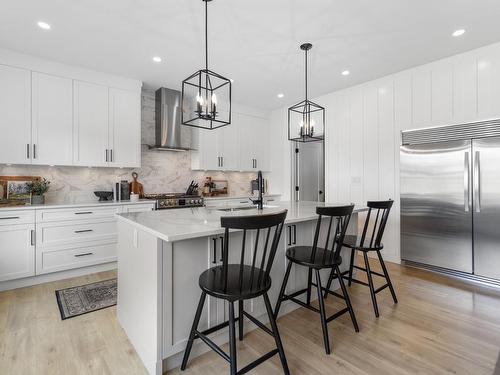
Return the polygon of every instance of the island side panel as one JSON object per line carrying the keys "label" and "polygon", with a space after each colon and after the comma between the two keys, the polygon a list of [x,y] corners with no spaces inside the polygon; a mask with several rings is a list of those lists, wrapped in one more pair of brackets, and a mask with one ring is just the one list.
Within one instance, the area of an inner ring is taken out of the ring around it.
{"label": "island side panel", "polygon": [[138,229],[132,224],[119,220],[118,225],[118,288],[117,315],[120,323],[146,368],[149,374],[162,375],[161,351],[162,325],[162,242],[156,237]]}

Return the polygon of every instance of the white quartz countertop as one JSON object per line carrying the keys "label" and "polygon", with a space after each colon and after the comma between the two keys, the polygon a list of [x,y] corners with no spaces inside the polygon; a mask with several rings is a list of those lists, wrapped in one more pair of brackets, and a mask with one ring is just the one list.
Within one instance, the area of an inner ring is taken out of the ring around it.
{"label": "white quartz countertop", "polygon": [[[314,220],[317,218],[316,207],[321,206],[333,206],[345,205],[340,203],[300,202],[278,201],[266,207],[261,211],[255,209],[251,209],[231,212],[202,207],[153,211],[147,212],[117,214],[118,219],[124,221],[165,241],[171,242],[220,234],[225,231],[220,225],[220,218],[223,216],[240,216],[255,215],[261,213],[268,213],[277,212],[284,209],[288,210],[287,218],[284,223],[294,223]],[[355,206],[354,212],[358,212],[365,211],[367,208],[363,206]]]}
{"label": "white quartz countertop", "polygon": [[46,209],[69,208],[89,207],[100,206],[114,206],[121,205],[142,204],[147,203],[154,204],[155,202],[151,200],[146,199],[142,199],[136,202],[132,202],[128,200],[118,201],[109,201],[99,202],[98,200],[92,201],[72,203],[67,204],[63,203],[52,203],[36,205],[28,204],[22,205],[4,206],[0,206],[0,211],[21,210]]}

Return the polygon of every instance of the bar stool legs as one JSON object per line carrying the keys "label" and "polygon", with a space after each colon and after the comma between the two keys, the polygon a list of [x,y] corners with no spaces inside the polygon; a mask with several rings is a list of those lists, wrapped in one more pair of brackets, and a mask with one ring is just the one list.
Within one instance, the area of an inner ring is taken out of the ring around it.
{"label": "bar stool legs", "polygon": [[386,279],[386,281],[390,290],[394,303],[398,303],[398,301],[391,281],[384,261],[380,252],[381,251],[377,251],[377,253],[382,269]]}
{"label": "bar stool legs", "polygon": [[349,269],[349,273],[348,286],[350,287],[352,284],[352,280],[354,264],[355,250],[356,249],[351,249],[350,262]]}
{"label": "bar stool legs", "polygon": [[[292,261],[288,261],[287,268],[285,274],[284,279],[282,283],[279,295],[276,304],[274,312],[274,316],[276,320],[285,294],[286,288],[290,273],[292,265]],[[308,287],[310,288],[310,282]]]}
{"label": "bar stool legs", "polygon": [[195,316],[189,337],[186,349],[185,350],[181,367],[181,370],[185,370],[196,334],[196,331],[198,327],[199,321],[200,320],[204,304],[206,297],[206,293],[203,291],[196,311]]}
{"label": "bar stool legs", "polygon": [[242,341],[243,341],[243,333],[244,325],[243,327],[244,322],[243,311],[243,302],[242,300],[238,302],[238,320],[239,336],[239,340]]}
{"label": "bar stool legs", "polygon": [[263,294],[265,304],[271,327],[278,351],[281,363],[285,374],[288,375],[290,374],[283,347],[281,339],[272,307],[267,293]]}
{"label": "bar stool legs", "polygon": [[229,338],[230,360],[230,375],[237,375],[237,368],[236,345],[235,323],[234,306],[234,302],[228,302],[229,306]]}
{"label": "bar stool legs", "polygon": [[364,259],[367,276],[369,287],[371,297],[376,318],[377,317],[379,317],[379,312],[376,297],[376,295],[373,282],[372,275],[371,271],[367,254],[367,252],[363,252]]}
{"label": "bar stool legs", "polygon": [[347,289],[343,280],[341,272],[338,266],[334,268],[336,272],[339,276],[338,278],[341,289],[348,309],[352,323],[356,332],[359,332],[359,327],[354,313]]}
{"label": "bar stool legs", "polygon": [[316,275],[317,289],[321,323],[322,327],[324,344],[326,354],[330,354],[330,349],[328,331],[326,315],[324,301],[323,292],[321,283],[320,272],[319,270],[315,270]]}

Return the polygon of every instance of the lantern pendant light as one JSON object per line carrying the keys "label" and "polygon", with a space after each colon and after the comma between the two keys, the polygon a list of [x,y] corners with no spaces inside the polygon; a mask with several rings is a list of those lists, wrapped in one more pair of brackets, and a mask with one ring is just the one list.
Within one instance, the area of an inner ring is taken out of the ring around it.
{"label": "lantern pendant light", "polygon": [[202,0],[205,4],[205,68],[197,71],[182,82],[182,101],[181,122],[183,125],[212,130],[227,125],[231,124],[231,81],[223,76],[208,69],[208,3],[212,0]]}
{"label": "lantern pendant light", "polygon": [[305,52],[305,100],[298,103],[288,109],[288,138],[290,141],[301,142],[323,141],[324,137],[325,117],[325,108],[313,102],[308,99],[308,51],[312,48],[312,44],[308,43],[304,43],[299,48]]}

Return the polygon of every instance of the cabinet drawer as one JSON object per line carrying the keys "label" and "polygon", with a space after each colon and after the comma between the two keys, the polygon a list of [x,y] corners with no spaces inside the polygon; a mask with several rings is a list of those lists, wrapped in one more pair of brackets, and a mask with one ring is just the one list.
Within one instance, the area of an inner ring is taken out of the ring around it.
{"label": "cabinet drawer", "polygon": [[50,251],[47,250],[43,251],[37,251],[37,262],[36,275],[41,274],[77,268],[115,261],[117,258],[117,251],[115,242],[110,244],[91,246],[86,246],[75,248]]}
{"label": "cabinet drawer", "polygon": [[73,246],[92,241],[104,241],[108,242],[117,240],[117,226],[115,217],[110,219],[73,221],[63,222],[55,222],[39,223],[37,226],[37,246],[44,248],[49,247],[69,245]]}
{"label": "cabinet drawer", "polygon": [[150,211],[154,210],[155,206],[155,204],[149,203],[144,203],[146,204],[142,204],[126,205],[122,206],[122,212],[125,213],[144,212]]}
{"label": "cabinet drawer", "polygon": [[61,209],[49,209],[37,210],[37,222],[65,221],[66,220],[85,220],[99,218],[109,218],[114,217],[115,213],[119,213],[119,206],[107,206],[105,207],[91,206],[89,207]]}
{"label": "cabinet drawer", "polygon": [[34,224],[35,218],[35,210],[10,210],[6,211],[0,210],[0,226],[6,225],[29,224]]}

